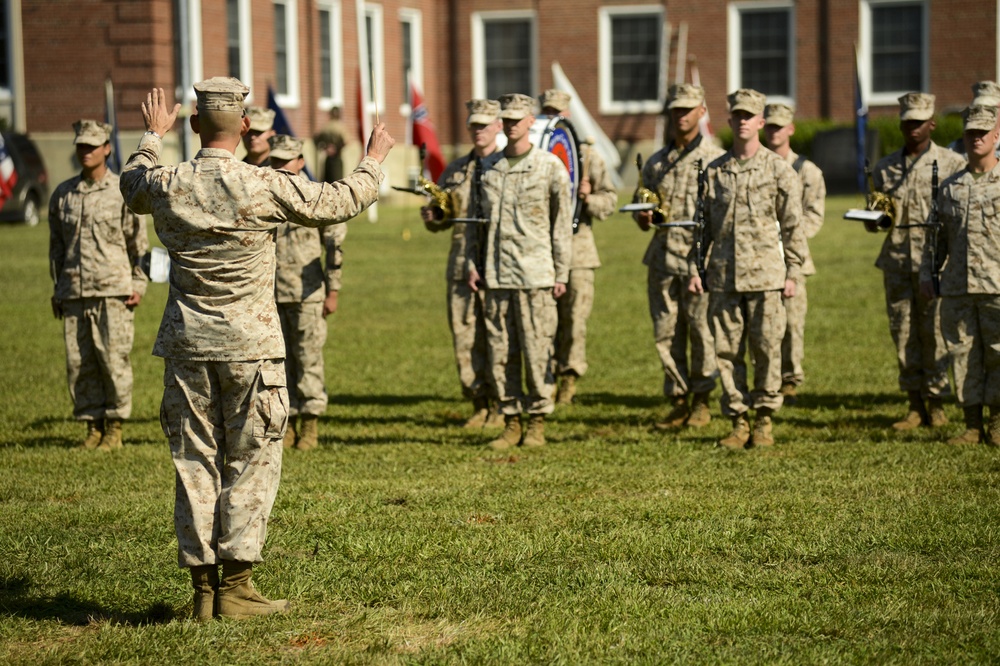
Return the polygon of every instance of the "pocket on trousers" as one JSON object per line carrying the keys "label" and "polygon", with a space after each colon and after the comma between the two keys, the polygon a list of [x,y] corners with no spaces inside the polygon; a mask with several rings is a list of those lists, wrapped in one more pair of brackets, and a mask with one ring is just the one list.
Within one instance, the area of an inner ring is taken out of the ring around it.
{"label": "pocket on trousers", "polygon": [[265,362],[260,371],[257,386],[257,392],[255,410],[254,436],[267,439],[274,439],[283,437],[287,426],[289,406],[285,375],[282,365]]}
{"label": "pocket on trousers", "polygon": [[164,390],[159,411],[159,418],[162,432],[169,439],[171,436],[171,430],[168,416],[167,401],[173,398],[173,395],[176,390],[176,378],[174,374],[165,369],[163,380]]}

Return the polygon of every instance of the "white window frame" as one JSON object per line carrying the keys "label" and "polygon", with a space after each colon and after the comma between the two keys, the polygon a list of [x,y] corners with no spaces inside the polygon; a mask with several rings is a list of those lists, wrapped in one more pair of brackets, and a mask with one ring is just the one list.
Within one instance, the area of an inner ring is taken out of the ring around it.
{"label": "white window frame", "polygon": [[[598,11],[598,56],[599,78],[599,113],[606,115],[616,115],[642,113],[657,113],[661,111],[666,92],[663,88],[664,76],[663,48],[665,43],[663,34],[664,18],[664,8],[660,5],[623,5],[619,6],[600,7]],[[612,20],[619,16],[647,16],[659,22],[661,36],[659,70],[656,99],[641,101],[617,101],[613,99],[612,46]]]}
{"label": "white window frame", "polygon": [[732,91],[743,87],[741,64],[742,59],[741,44],[741,16],[744,11],[763,10],[787,10],[789,14],[789,23],[790,27],[788,59],[789,95],[767,95],[767,102],[785,104],[794,108],[797,90],[796,81],[797,62],[796,45],[796,15],[794,2],[790,0],[768,0],[770,1],[732,2],[728,7],[727,91]]}
{"label": "white window frame", "polygon": [[[373,62],[369,63],[373,78],[373,90],[371,91],[373,99],[377,101],[377,107],[380,114],[385,112],[385,71],[383,5],[375,4],[365,4],[365,19],[372,17],[372,42],[370,46]],[[376,108],[376,104],[372,102],[366,102],[366,110],[370,115],[374,115]]]}
{"label": "white window frame", "polygon": [[331,75],[331,96],[327,97],[322,96],[322,91],[320,87],[320,96],[317,103],[318,108],[327,111],[335,106],[344,107],[343,33],[342,12],[340,0],[318,0],[317,5],[317,18],[320,11],[329,11],[330,19],[329,32],[331,41],[330,48],[332,61],[330,69]]}
{"label": "white window frame", "polygon": [[[423,58],[422,13],[419,9],[401,8],[398,13],[400,23],[409,23],[411,27],[411,79],[424,93],[423,68]],[[410,117],[411,110],[408,98],[404,98],[400,108],[400,114],[405,117]]]}
{"label": "white window frame", "polygon": [[536,10],[511,10],[509,11],[494,11],[474,12],[471,16],[473,98],[482,98],[486,97],[485,46],[485,23],[495,20],[505,20],[518,19],[527,20],[530,24],[530,37],[531,45],[530,62],[530,80],[531,90],[523,91],[510,91],[533,95],[538,88],[538,19]]}
{"label": "white window frame", "polygon": [[286,76],[288,91],[282,95],[275,91],[275,100],[278,105],[284,108],[298,108],[300,104],[299,57],[298,22],[297,0],[273,0],[273,6],[284,5],[286,9],[286,25],[285,36],[288,57],[287,62]]}
{"label": "white window frame", "polygon": [[[240,43],[240,71],[237,78],[246,83],[252,88],[253,56],[253,36],[250,0],[237,0],[238,22],[238,33],[237,37]],[[228,42],[229,36],[227,33],[227,62],[228,60]],[[227,18],[227,31],[228,29],[228,16]]]}
{"label": "white window frame", "polygon": [[921,54],[922,58],[920,91],[925,91],[930,89],[929,75],[930,58],[929,31],[930,5],[929,0],[859,0],[859,42],[862,91],[865,103],[870,106],[898,104],[898,97],[908,92],[915,92],[910,90],[891,91],[875,93],[872,89],[873,76],[872,57],[872,20],[871,11],[873,7],[879,7],[897,5],[922,5],[923,11]]}

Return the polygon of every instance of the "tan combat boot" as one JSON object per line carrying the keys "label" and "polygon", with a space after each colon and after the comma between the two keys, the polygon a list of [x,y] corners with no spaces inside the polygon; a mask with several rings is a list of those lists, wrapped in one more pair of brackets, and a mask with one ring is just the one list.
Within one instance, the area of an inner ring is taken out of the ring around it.
{"label": "tan combat boot", "polygon": [[504,416],[500,410],[499,403],[491,399],[490,403],[489,414],[483,428],[505,428],[505,420]]}
{"label": "tan combat boot", "polygon": [[251,582],[252,572],[252,564],[248,562],[222,560],[222,578],[216,595],[217,613],[220,617],[226,617],[236,619],[244,619],[256,616],[285,612],[289,609],[289,602],[285,600],[269,600],[259,594]]}
{"label": "tan combat boot", "polygon": [[730,435],[719,440],[718,444],[723,447],[732,450],[741,450],[745,448],[750,439],[750,424],[746,413],[744,413],[732,418],[733,429]]}
{"label": "tan combat boot", "polygon": [[783,397],[783,405],[790,406],[794,405],[797,400],[797,390],[796,385],[790,382],[783,382],[780,392]]}
{"label": "tan combat boot", "polygon": [[928,416],[920,391],[908,391],[909,401],[908,413],[903,419],[893,424],[894,429],[902,431],[914,429],[924,424],[930,422]]}
{"label": "tan combat boot", "polygon": [[562,405],[569,405],[573,403],[576,391],[576,376],[572,374],[561,375],[556,399],[556,403]]}
{"label": "tan combat boot", "polygon": [[104,452],[108,452],[123,448],[122,431],[122,420],[118,419],[107,419],[104,431],[99,444],[97,450]]}
{"label": "tan combat boot", "polygon": [[963,407],[963,414],[966,430],[957,436],[947,440],[947,444],[953,446],[970,445],[974,445],[985,441],[985,434],[983,428],[983,405],[974,405]]}
{"label": "tan combat boot", "polygon": [[752,434],[751,441],[754,446],[764,447],[773,446],[774,442],[772,431],[772,417],[773,410],[769,408],[758,408]]}
{"label": "tan combat boot", "polygon": [[928,422],[931,427],[941,427],[947,424],[948,420],[944,412],[942,400],[939,398],[929,398],[927,402]]}
{"label": "tan combat boot", "polygon": [[517,446],[520,442],[522,433],[522,429],[520,415],[505,415],[505,428],[501,435],[488,444],[489,448],[498,451],[503,451]]}
{"label": "tan combat boot", "polygon": [[85,439],[81,444],[79,448],[91,450],[98,448],[103,436],[103,420],[92,420],[86,422],[87,428],[87,434]]}
{"label": "tan combat boot", "polygon": [[692,399],[690,413],[686,421],[687,426],[696,428],[703,427],[709,424],[711,420],[711,416],[709,408],[709,393],[694,393]]}
{"label": "tan combat boot", "polygon": [[480,428],[484,427],[489,417],[489,401],[486,397],[474,398],[473,404],[474,412],[471,417],[464,422],[463,428]]}
{"label": "tan combat boot", "polygon": [[307,451],[317,448],[318,444],[318,418],[316,415],[302,414],[300,421],[300,427],[296,443],[295,448],[301,451]]}
{"label": "tan combat boot", "polygon": [[690,415],[686,394],[681,396],[675,396],[671,398],[672,409],[666,416],[663,421],[655,422],[654,427],[659,430],[669,430],[678,428],[683,425]]}
{"label": "tan combat boot", "polygon": [[544,426],[544,415],[538,414],[530,415],[526,432],[523,441],[523,446],[528,447],[540,447],[545,445]]}
{"label": "tan combat boot", "polygon": [[290,416],[287,423],[286,432],[283,438],[283,448],[288,449],[292,448],[294,445],[297,437],[296,426],[297,416]]}
{"label": "tan combat boot", "polygon": [[993,447],[1000,446],[1000,405],[990,405],[989,410],[990,417],[988,434],[986,440],[987,445]]}
{"label": "tan combat boot", "polygon": [[194,593],[194,604],[193,619],[201,622],[210,621],[215,614],[215,600],[217,591],[219,587],[219,575],[217,565],[206,565],[202,566],[195,566],[190,568]]}

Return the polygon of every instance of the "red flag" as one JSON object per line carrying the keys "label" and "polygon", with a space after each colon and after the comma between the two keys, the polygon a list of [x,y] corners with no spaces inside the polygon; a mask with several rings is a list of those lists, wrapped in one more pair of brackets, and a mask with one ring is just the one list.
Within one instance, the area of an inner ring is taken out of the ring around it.
{"label": "red flag", "polygon": [[8,199],[12,196],[14,187],[19,179],[11,156],[4,143],[2,136],[0,136],[0,207]]}
{"label": "red flag", "polygon": [[445,162],[436,133],[425,106],[421,92],[415,83],[411,81],[410,85],[411,103],[411,112],[410,116],[412,127],[411,132],[413,144],[417,146],[426,145],[426,161],[423,167],[430,173],[430,180],[436,182],[445,168]]}

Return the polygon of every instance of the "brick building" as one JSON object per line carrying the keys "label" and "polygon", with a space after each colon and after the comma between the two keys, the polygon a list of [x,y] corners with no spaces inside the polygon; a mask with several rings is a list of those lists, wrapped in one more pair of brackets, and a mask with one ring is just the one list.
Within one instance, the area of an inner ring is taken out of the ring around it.
{"label": "brick building", "polygon": [[[551,63],[559,62],[593,116],[624,153],[638,141],[647,149],[657,131],[657,116],[667,81],[690,77],[696,62],[716,126],[724,122],[726,92],[741,86],[754,87],[797,106],[799,118],[828,118],[849,123],[854,115],[855,43],[867,100],[873,113],[894,113],[897,94],[917,88],[937,94],[940,109],[965,105],[973,81],[999,78],[998,0],[663,0],[657,3],[640,0],[511,0],[502,4],[480,0],[93,0],[0,0],[0,114],[15,128],[29,132],[43,150],[55,181],[72,174],[69,125],[77,118],[105,116],[105,79],[113,81],[123,150],[129,152],[142,128],[139,106],[151,84],[177,91],[182,102],[191,103],[190,82],[215,75],[237,75],[253,87],[253,103],[264,104],[269,84],[297,134],[309,137],[324,124],[330,105],[342,105],[347,126],[357,129],[362,88],[370,88],[364,107],[379,114],[402,144],[408,115],[406,74],[420,85],[446,154],[464,141],[462,103],[466,98],[512,91],[537,92],[552,85]],[[416,162],[412,151],[394,151],[389,177],[397,183]],[[198,144],[178,128],[173,158],[191,154]],[[371,69],[371,86],[361,83]]]}

